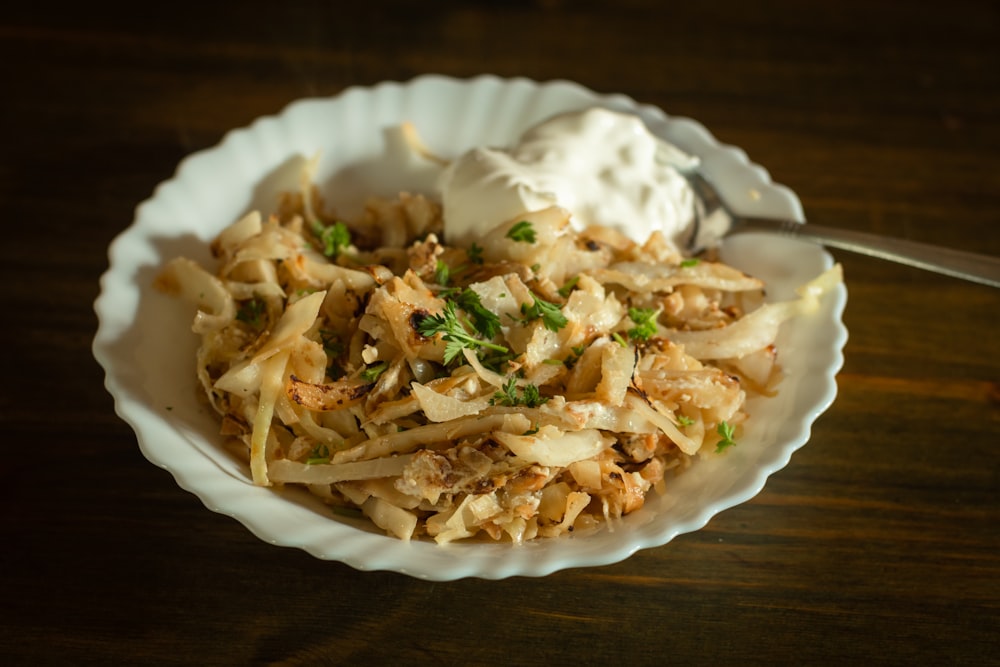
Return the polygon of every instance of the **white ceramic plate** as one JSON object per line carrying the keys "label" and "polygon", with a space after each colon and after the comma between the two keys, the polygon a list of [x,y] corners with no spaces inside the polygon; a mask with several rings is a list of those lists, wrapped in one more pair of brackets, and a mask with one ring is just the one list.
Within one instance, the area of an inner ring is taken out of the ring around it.
{"label": "white ceramic plate", "polygon": [[[298,100],[280,113],[228,134],[217,147],[194,154],[137,209],[135,222],[113,242],[95,309],[100,321],[92,352],[106,371],[106,387],[115,398],[116,412],[133,427],[145,457],[171,472],[180,486],[196,494],[209,509],[234,517],[268,543],[301,548],[320,558],[341,561],[361,570],[391,570],[430,580],[545,575],[559,569],[615,563],[641,549],[663,545],[679,534],[700,529],[714,514],[750,499],[761,490],[768,476],[786,465],[794,451],[807,441],[813,421],[833,402],[847,332],[841,321],[847,291],[842,287],[825,299],[821,313],[786,324],[780,335],[780,359],[787,374],[777,398],[753,401],[744,437],[725,456],[701,461],[671,484],[669,496],[652,496],[643,509],[594,533],[534,541],[526,545],[459,543],[442,547],[426,541],[401,542],[360,521],[336,515],[308,493],[252,486],[247,470],[221,450],[216,420],[196,398],[193,361],[196,344],[190,306],[155,292],[150,285],[161,264],[178,255],[211,264],[206,242],[250,208],[271,211],[277,191],[294,188],[302,159],[322,154],[318,178],[329,201],[348,211],[370,194],[392,196],[402,190],[431,192],[433,172],[403,149],[397,131],[403,121],[413,121],[428,147],[449,158],[477,145],[507,145],[528,127],[555,113],[598,105],[638,113],[653,131],[702,158],[705,170],[740,212],[802,219],[802,208],[792,191],[772,184],[767,173],[736,148],[719,145],[707,130],[692,120],[668,117],[661,111],[619,95],[600,95],[567,81],[543,83],[487,76],[466,80],[426,75],[407,83],[385,83],[369,88],[351,88],[334,98]],[[831,257],[819,247],[783,238],[745,235],[728,241],[723,259],[767,281],[771,299],[789,298],[797,287],[831,265]]]}

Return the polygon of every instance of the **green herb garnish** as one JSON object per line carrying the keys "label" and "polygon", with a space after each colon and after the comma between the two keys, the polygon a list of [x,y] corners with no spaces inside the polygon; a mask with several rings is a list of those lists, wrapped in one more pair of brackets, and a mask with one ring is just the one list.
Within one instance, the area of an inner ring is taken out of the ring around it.
{"label": "green herb garnish", "polygon": [[567,357],[563,362],[567,369],[572,369],[582,356],[586,349],[585,343],[580,345],[571,347],[572,354]]}
{"label": "green herb garnish", "polygon": [[248,324],[256,328],[260,326],[262,321],[262,317],[266,311],[266,302],[257,296],[241,302],[238,308],[236,315],[237,320]]}
{"label": "green herb garnish", "polygon": [[500,391],[496,392],[490,401],[490,405],[523,406],[530,408],[537,407],[550,400],[546,397],[541,396],[539,389],[535,384],[526,384],[521,390],[519,395],[515,376],[509,376]]}
{"label": "green herb garnish", "polygon": [[322,251],[325,256],[333,258],[337,256],[341,251],[349,246],[351,242],[351,235],[347,226],[344,222],[338,221],[333,224],[325,227],[320,222],[314,222],[313,226],[313,230],[322,245]]}
{"label": "green herb garnish", "polygon": [[306,465],[312,465],[329,463],[330,459],[330,453],[327,445],[320,443],[313,449],[305,460]]}
{"label": "green herb garnish", "polygon": [[558,305],[544,300],[532,294],[533,304],[521,304],[521,312],[525,317],[525,323],[537,319],[541,319],[544,326],[551,331],[557,331],[565,326],[568,322],[567,318],[562,314]]}
{"label": "green herb garnish", "polygon": [[439,259],[436,264],[435,273],[435,281],[442,286],[447,286],[450,279],[450,268],[446,263]]}
{"label": "green herb garnish", "polygon": [[386,360],[378,363],[368,366],[360,373],[360,377],[366,382],[370,383],[378,379],[378,377],[388,369],[389,364]]}
{"label": "green herb garnish", "polygon": [[558,290],[558,294],[564,298],[568,298],[570,294],[575,288],[579,281],[579,276],[575,276],[562,285]]}
{"label": "green herb garnish", "polygon": [[[429,338],[439,334],[446,343],[444,355],[445,364],[451,363],[465,348],[484,348],[501,352],[508,353],[507,348],[476,337],[467,330],[465,325],[458,315],[455,302],[450,300],[445,302],[444,308],[440,314],[425,316],[418,326],[418,330],[421,335]],[[497,317],[497,327],[499,322]]]}
{"label": "green herb garnish", "polygon": [[470,316],[474,329],[486,339],[492,339],[499,333],[501,328],[499,316],[483,306],[478,293],[471,289],[466,288],[453,297],[456,304]]}
{"label": "green herb garnish", "polygon": [[535,243],[536,239],[536,235],[532,222],[523,220],[513,225],[507,232],[506,237],[518,242]]}
{"label": "green herb garnish", "polygon": [[734,434],[734,428],[725,421],[718,423],[717,432],[722,438],[717,444],[715,452],[720,453],[732,446],[737,445],[733,438]]}
{"label": "green herb garnish", "polygon": [[480,265],[483,264],[483,248],[474,242],[467,251],[467,255],[470,262]]}
{"label": "green herb garnish", "polygon": [[686,427],[694,424],[694,420],[686,415],[675,415],[676,419],[678,425],[682,427]]}
{"label": "green herb garnish", "polygon": [[543,404],[549,400],[548,397],[541,396],[539,388],[533,384],[526,384],[522,391],[521,400],[523,405],[530,408],[537,407]]}
{"label": "green herb garnish", "polygon": [[698,265],[701,261],[697,258],[689,258],[684,260],[679,264],[680,268],[689,268]]}
{"label": "green herb garnish", "polygon": [[644,308],[634,308],[630,307],[628,310],[628,316],[633,322],[635,326],[627,331],[628,336],[633,339],[645,341],[656,334],[657,330],[657,319],[661,310]]}

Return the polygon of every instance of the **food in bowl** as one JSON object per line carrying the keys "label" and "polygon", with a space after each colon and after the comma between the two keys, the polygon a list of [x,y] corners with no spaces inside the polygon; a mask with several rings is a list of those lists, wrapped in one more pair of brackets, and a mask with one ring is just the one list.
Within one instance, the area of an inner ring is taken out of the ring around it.
{"label": "food in bowl", "polygon": [[[472,152],[445,167],[439,197],[405,194],[393,199],[371,199],[361,217],[347,221],[325,206],[307,172],[301,192],[285,194],[271,215],[248,214],[220,233],[211,246],[219,266],[210,270],[182,257],[167,263],[156,284],[198,304],[193,330],[201,337],[195,368],[206,399],[220,416],[221,432],[246,459],[256,485],[301,484],[339,511],[358,512],[401,540],[425,536],[441,543],[470,539],[524,541],[587,529],[641,508],[649,494],[661,492],[698,457],[722,456],[739,441],[748,395],[774,393],[781,372],[774,343],[780,322],[817,308],[818,298],[841,280],[836,266],[802,288],[799,299],[764,304],[762,282],[710,257],[685,257],[680,251],[692,202],[679,171],[691,165],[657,138],[643,135],[634,117],[601,109],[556,118],[529,132],[518,147],[484,154],[502,168],[492,169]],[[579,187],[582,178],[557,178],[562,167],[579,169],[603,147],[619,162],[588,171],[609,188]],[[614,208],[600,203],[629,189],[639,177],[611,188],[628,164],[655,179]],[[575,141],[590,148],[549,159],[539,145]],[[669,182],[673,194],[658,201],[673,217],[655,218],[646,204],[670,188],[655,188]],[[581,140],[573,125],[602,138]],[[497,196],[484,196],[483,183]]]}

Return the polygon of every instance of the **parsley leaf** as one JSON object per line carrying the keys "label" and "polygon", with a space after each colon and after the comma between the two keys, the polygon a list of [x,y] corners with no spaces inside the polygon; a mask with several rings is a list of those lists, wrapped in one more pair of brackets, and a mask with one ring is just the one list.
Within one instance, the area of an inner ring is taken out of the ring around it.
{"label": "parsley leaf", "polygon": [[661,311],[656,309],[630,307],[628,310],[628,316],[636,326],[627,331],[628,336],[633,339],[645,341],[656,334],[657,330],[657,319]]}
{"label": "parsley leaf", "polygon": [[496,392],[490,401],[490,405],[518,406],[524,406],[530,408],[538,407],[548,401],[548,397],[542,396],[538,387],[533,384],[527,384],[521,389],[520,396],[518,394],[515,376],[508,376],[501,390]]}
{"label": "parsley leaf", "polygon": [[468,259],[474,264],[480,265],[483,264],[483,254],[484,248],[473,242],[467,252]]}
{"label": "parsley leaf", "polygon": [[516,377],[509,376],[500,391],[495,392],[494,396],[490,400],[490,405],[506,405],[511,406],[516,405],[517,400],[516,389]]}
{"label": "parsley leaf", "polygon": [[567,369],[572,369],[582,356],[586,349],[585,343],[577,346],[571,347],[571,353],[563,362]]}
{"label": "parsley leaf", "polygon": [[389,364],[386,360],[378,363],[368,366],[360,374],[361,378],[366,382],[374,382],[383,373],[388,369]]}
{"label": "parsley leaf", "polygon": [[680,414],[682,415],[676,415],[676,420],[678,425],[682,427],[690,426],[690,425],[694,424],[694,420],[686,415]]}
{"label": "parsley leaf", "polygon": [[549,400],[548,397],[541,396],[539,388],[533,384],[527,384],[522,390],[521,401],[523,405],[530,408],[537,407],[543,404]]}
{"label": "parsley leaf", "polygon": [[577,285],[579,280],[579,276],[575,276],[569,280],[565,283],[558,290],[558,294],[564,298],[568,298],[570,294]]}
{"label": "parsley leaf", "polygon": [[306,465],[312,465],[329,463],[330,459],[330,454],[328,446],[320,442],[309,454],[305,461]]}
{"label": "parsley leaf", "polygon": [[733,438],[735,429],[725,421],[718,423],[717,432],[722,438],[717,444],[715,452],[720,453],[729,447],[736,445],[736,443]]}
{"label": "parsley leaf", "polygon": [[439,259],[436,264],[435,272],[434,276],[437,283],[442,286],[447,286],[450,279],[450,268],[446,263]]}
{"label": "parsley leaf", "polygon": [[505,365],[516,356],[510,352],[502,352],[487,350],[482,350],[478,356],[483,366],[499,374],[503,374]]}
{"label": "parsley leaf", "polygon": [[689,268],[698,265],[701,261],[697,258],[689,258],[684,260],[679,264],[680,268]]}
{"label": "parsley leaf", "polygon": [[324,227],[319,222],[315,222],[313,226],[313,230],[322,245],[322,251],[325,256],[333,258],[337,256],[341,251],[349,246],[351,242],[351,235],[349,230],[344,222],[338,221],[332,225]]}
{"label": "parsley leaf", "polygon": [[526,322],[537,319],[541,319],[544,326],[551,331],[557,331],[565,326],[568,322],[567,318],[563,315],[558,305],[544,300],[532,294],[533,304],[521,304],[521,312],[525,317]]}
{"label": "parsley leaf", "polygon": [[[490,349],[504,353],[508,352],[508,348],[475,337],[467,331],[456,310],[456,303],[450,300],[445,302],[444,308],[440,314],[425,316],[417,327],[420,334],[429,338],[441,333],[441,337],[445,342],[444,362],[448,364],[458,357],[464,349],[477,347]],[[497,327],[499,322],[497,317]]]}
{"label": "parsley leaf", "polygon": [[256,296],[248,300],[240,302],[236,315],[237,320],[248,324],[256,328],[260,326],[262,322],[262,317],[266,311],[266,304],[264,300]]}
{"label": "parsley leaf", "polygon": [[506,237],[518,242],[535,243],[536,239],[536,235],[532,222],[523,220],[513,225],[507,232]]}
{"label": "parsley leaf", "polygon": [[492,339],[499,333],[501,328],[499,316],[483,306],[478,293],[467,287],[453,298],[457,305],[471,317],[473,328],[486,339]]}

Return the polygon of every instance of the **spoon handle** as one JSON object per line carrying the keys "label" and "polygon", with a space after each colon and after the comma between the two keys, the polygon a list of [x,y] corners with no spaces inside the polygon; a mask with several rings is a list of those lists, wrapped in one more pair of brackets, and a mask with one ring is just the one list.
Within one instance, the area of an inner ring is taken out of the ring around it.
{"label": "spoon handle", "polygon": [[735,222],[732,232],[750,232],[754,231],[775,232],[819,243],[823,245],[899,263],[966,280],[1000,288],[1000,258],[869,233],[822,226],[811,223],[802,224],[791,221],[744,217],[739,217]]}

